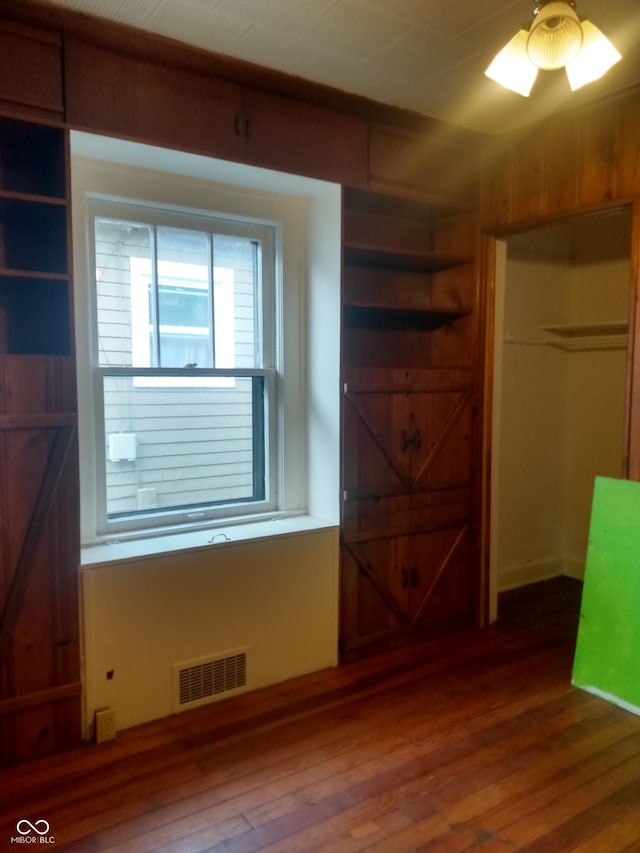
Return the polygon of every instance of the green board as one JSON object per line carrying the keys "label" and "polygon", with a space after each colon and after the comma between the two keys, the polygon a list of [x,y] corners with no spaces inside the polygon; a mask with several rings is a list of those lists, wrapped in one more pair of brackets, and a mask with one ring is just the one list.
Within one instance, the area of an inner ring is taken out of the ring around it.
{"label": "green board", "polygon": [[575,685],[636,713],[640,713],[640,483],[599,477],[595,483],[583,593],[572,681]]}

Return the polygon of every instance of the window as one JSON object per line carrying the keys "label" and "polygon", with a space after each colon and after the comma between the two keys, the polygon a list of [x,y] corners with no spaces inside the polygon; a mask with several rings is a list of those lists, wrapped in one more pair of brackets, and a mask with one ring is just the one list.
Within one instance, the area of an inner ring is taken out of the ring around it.
{"label": "window", "polygon": [[[285,534],[298,525],[336,524],[339,518],[340,292],[341,186],[129,141],[70,131],[74,281],[74,324],[77,377],[82,563],[89,565],[205,545],[223,531],[232,541]],[[193,248],[204,233],[208,250],[177,257],[168,238],[185,237],[195,231]],[[100,247],[96,245],[96,221],[127,224]],[[218,457],[206,466],[196,442],[218,437]],[[242,270],[224,256],[230,239],[236,239],[245,249]],[[120,265],[131,275],[108,287],[101,278]],[[143,429],[162,404],[166,409],[164,427],[158,418],[153,431]],[[252,297],[240,276],[256,263]],[[135,252],[131,227],[141,228]],[[199,366],[205,354],[214,366]],[[173,477],[176,467],[182,471],[182,483]],[[203,487],[197,494],[191,488],[197,480]],[[239,421],[242,403],[245,414],[242,430]],[[236,482],[241,464],[245,482]],[[98,326],[98,286],[102,294]],[[104,250],[97,264],[96,247]]]}
{"label": "window", "polygon": [[276,346],[278,335],[276,302],[276,225],[97,198],[88,200],[90,254],[93,260],[93,360],[98,531],[144,528],[268,511],[276,506]]}

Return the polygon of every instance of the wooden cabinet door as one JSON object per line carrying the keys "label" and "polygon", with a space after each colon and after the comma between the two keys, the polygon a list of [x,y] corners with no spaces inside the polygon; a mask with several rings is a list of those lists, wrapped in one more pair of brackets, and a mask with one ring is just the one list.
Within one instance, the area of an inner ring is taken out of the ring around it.
{"label": "wooden cabinet door", "polygon": [[423,634],[449,625],[467,623],[471,610],[471,581],[469,561],[469,527],[465,523],[435,530],[396,536],[373,537],[343,543],[342,585],[341,652],[344,659],[348,659],[364,647],[406,638],[413,634]]}
{"label": "wooden cabinet door", "polygon": [[400,388],[348,388],[345,394],[343,483],[346,496],[385,494],[402,491],[411,492],[448,485],[467,484],[470,478],[471,458],[471,395],[468,387],[436,387],[411,390]]}
{"label": "wooden cabinet door", "polygon": [[131,56],[69,37],[65,43],[65,118],[76,127],[240,162],[248,163],[302,175],[361,185],[366,181],[367,126],[364,120],[294,99],[254,90],[231,81],[186,68],[166,66],[155,60]]}
{"label": "wooden cabinet door", "polygon": [[403,433],[403,446],[407,445],[413,487],[418,488],[432,488],[467,484],[470,478],[471,462],[471,419],[472,415],[470,389],[454,389],[412,393],[408,423]]}
{"label": "wooden cabinet door", "polygon": [[334,181],[353,186],[363,186],[366,182],[367,144],[367,126],[364,120],[351,115],[267,92],[246,91],[244,103],[244,132],[246,141],[244,156],[247,162],[296,174]]}
{"label": "wooden cabinet door", "polygon": [[412,550],[414,556],[408,577],[410,592],[408,612],[412,629],[418,631],[432,631],[441,627],[468,622],[471,612],[471,579],[469,559],[469,527],[467,523],[452,525],[416,535]]}
{"label": "wooden cabinet door", "polygon": [[243,90],[236,84],[199,73],[120,53],[68,37],[65,42],[65,118],[72,126],[122,137],[233,160],[242,160],[245,145],[241,126],[238,121],[242,114]]}
{"label": "wooden cabinet door", "polygon": [[470,560],[471,454],[472,409],[469,376],[464,370],[400,371],[359,372],[354,378],[368,381],[346,385],[343,415],[343,509],[341,654],[345,660],[358,654],[363,648],[405,640],[410,636],[470,622],[472,602],[472,581]]}
{"label": "wooden cabinet door", "polygon": [[80,741],[81,703],[78,588],[79,584],[78,489],[75,406],[75,380],[72,360],[68,358],[1,356],[0,361],[0,764],[7,764],[70,747]]}
{"label": "wooden cabinet door", "polygon": [[17,109],[27,115],[62,118],[63,100],[61,41],[56,34],[29,26],[3,20],[0,32],[0,103],[6,102],[12,110]]}
{"label": "wooden cabinet door", "polygon": [[343,548],[342,565],[341,649],[344,656],[363,647],[390,640],[406,631],[410,624],[408,609],[408,587],[403,584],[403,569],[407,568],[408,542],[401,537],[391,537],[345,544]]}
{"label": "wooden cabinet door", "polygon": [[410,401],[409,393],[350,388],[345,393],[343,424],[343,486],[346,499],[406,492],[411,489],[411,470],[408,458],[403,447],[403,430],[405,434],[409,424]]}

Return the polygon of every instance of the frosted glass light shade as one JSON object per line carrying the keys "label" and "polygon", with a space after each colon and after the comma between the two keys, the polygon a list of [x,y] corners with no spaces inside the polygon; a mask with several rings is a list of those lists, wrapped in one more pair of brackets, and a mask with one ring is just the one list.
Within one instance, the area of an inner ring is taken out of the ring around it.
{"label": "frosted glass light shade", "polygon": [[526,47],[529,58],[538,68],[549,70],[563,67],[577,56],[581,48],[583,40],[583,32],[577,13],[565,0],[546,3],[537,14],[530,28]]}
{"label": "frosted glass light shade", "polygon": [[529,95],[535,81],[538,71],[537,67],[532,63],[527,54],[527,40],[530,33],[526,30],[521,28],[516,34],[494,58],[484,73],[500,85],[526,97]]}
{"label": "frosted glass light shade", "polygon": [[588,20],[580,21],[571,0],[536,0],[539,9],[528,31],[522,27],[495,57],[484,74],[503,87],[525,96],[530,94],[539,69],[548,70],[565,67],[571,89],[575,90],[603,76],[622,56],[597,27]]}
{"label": "frosted glass light shade", "polygon": [[622,56],[613,45],[595,25],[588,20],[584,20],[581,24],[583,32],[583,42],[582,47],[577,57],[567,64],[566,71],[569,80],[570,88],[574,91],[584,85],[602,77],[614,64],[621,60]]}

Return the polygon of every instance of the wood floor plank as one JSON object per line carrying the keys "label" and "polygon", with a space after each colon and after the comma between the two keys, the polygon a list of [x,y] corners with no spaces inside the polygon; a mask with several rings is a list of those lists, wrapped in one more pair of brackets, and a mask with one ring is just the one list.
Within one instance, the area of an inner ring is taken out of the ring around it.
{"label": "wood floor plank", "polygon": [[529,853],[539,853],[551,849],[568,849],[580,841],[610,824],[620,815],[624,815],[631,808],[637,809],[640,798],[640,756],[634,755],[605,774],[601,774],[589,783],[574,789],[564,798],[549,804],[528,817],[525,825],[521,822],[502,831],[502,835],[506,840]]}
{"label": "wood floor plank", "polygon": [[119,733],[114,743],[90,745],[20,767],[0,770],[0,848],[14,833],[17,820],[30,815],[48,819],[58,848],[77,853],[163,851],[170,853],[266,851],[270,853],[355,853],[502,851],[601,853],[640,849],[640,719],[570,685],[581,585],[561,578],[501,596],[499,623],[480,632],[464,631],[321,672]]}
{"label": "wood floor plank", "polygon": [[618,853],[632,849],[638,850],[638,826],[639,816],[636,808],[632,808],[626,815],[616,818],[615,822],[609,824],[598,832],[572,848],[572,853],[601,853],[606,850],[610,853]]}
{"label": "wood floor plank", "polygon": [[[446,813],[446,805],[468,790],[481,789],[475,799],[476,810],[481,813],[485,804],[484,785],[495,776],[503,777],[513,768],[513,764],[504,762],[502,754],[510,750],[521,753],[523,767],[529,764],[527,741],[536,737],[538,732],[534,729],[525,732],[524,737],[509,740],[500,746],[491,745],[484,749],[473,750],[460,761],[441,766],[429,775],[427,786],[423,777],[415,786],[407,785],[397,788],[385,799],[381,797],[372,799],[358,812],[354,810],[342,813],[342,820],[348,826],[350,821],[362,821],[368,816],[382,816],[389,807],[398,809],[414,821],[427,817],[429,826],[428,837],[436,837],[443,832],[442,816]],[[331,838],[329,825],[325,822],[314,830],[309,830],[295,837],[295,849],[308,849],[321,842],[327,844]],[[341,841],[340,849],[349,850],[363,849],[360,843],[346,839]],[[293,840],[290,836],[284,844],[267,849],[284,853]],[[565,721],[566,731],[579,728],[581,724],[568,725],[572,714]],[[575,744],[580,743],[574,730],[568,740]],[[589,738],[590,724],[584,727],[583,737]],[[422,823],[419,830],[425,838],[426,824]],[[566,760],[570,760],[570,753],[567,749]],[[464,785],[459,784],[462,777]],[[337,846],[335,839],[331,843]],[[590,708],[588,703],[583,707]]]}
{"label": "wood floor plank", "polygon": [[[543,767],[534,768],[532,773],[520,771],[503,783],[478,792],[480,797],[473,797],[454,804],[445,810],[451,827],[451,832],[433,842],[430,848],[439,853],[456,853],[472,848],[479,835],[502,838],[505,827],[528,827],[533,815],[540,808],[564,800],[574,788],[588,785],[629,758],[636,758],[640,749],[640,731],[636,719],[631,721],[634,733],[614,744],[592,753],[558,771],[556,756]],[[431,828],[425,823],[412,829],[424,841]]]}
{"label": "wood floor plank", "polygon": [[[414,740],[404,743],[391,754],[376,757],[370,762],[360,765],[352,772],[331,776],[321,784],[306,788],[300,792],[306,802],[317,803],[347,787],[352,797],[362,796],[361,790],[374,790],[372,779],[384,795],[389,789],[392,793],[400,791],[397,782],[399,770],[403,775],[402,791],[405,798],[413,783],[420,789],[424,786],[425,769],[427,765],[431,780],[435,779],[438,771],[458,762],[467,763],[469,755],[473,753],[476,757],[475,770],[485,754],[480,743],[492,737],[487,731],[481,730],[477,740],[472,738],[462,739],[454,753],[442,737],[425,740],[421,746]],[[271,806],[268,818],[285,817],[288,811],[284,802],[276,813]],[[258,826],[266,821],[248,813],[248,817],[253,826]],[[484,748],[489,752],[495,748],[492,741]],[[503,745],[500,751],[510,748]],[[386,779],[392,780],[387,786]]]}
{"label": "wood floor plank", "polygon": [[[309,778],[299,774],[292,776],[290,761],[287,761],[284,770],[286,777],[284,796],[287,797],[287,791],[297,792]],[[365,741],[365,746],[379,755],[383,750],[383,743],[380,739],[383,729],[372,727],[370,720],[367,727],[368,736]],[[344,740],[345,747],[351,748],[361,726],[360,720],[353,720],[349,714],[349,730]],[[302,755],[312,756],[318,752],[318,744],[305,741]],[[386,724],[395,722],[396,718],[393,708],[389,709],[383,707],[383,703],[379,702],[372,705],[380,715],[381,708],[388,716],[390,712],[394,715]],[[355,763],[354,759],[347,755],[345,759],[346,764],[342,765],[333,763],[331,772],[341,771]],[[279,791],[277,782],[272,777],[269,781],[270,796],[275,797]],[[200,808],[207,804],[205,798],[198,797],[193,800],[194,807]],[[224,767],[224,772],[228,777],[230,770],[228,756],[226,761],[222,763]],[[259,787],[259,782],[254,777],[249,784],[254,791]],[[102,837],[102,842],[107,844],[107,839],[113,841],[113,836],[108,833]],[[231,794],[234,790],[228,783],[225,787],[226,794]],[[247,808],[251,803],[245,799],[239,807]],[[120,830],[127,833],[131,834],[132,826]],[[288,725],[288,738],[294,737]],[[335,720],[332,722],[331,732],[336,728]],[[318,773],[318,767],[312,767],[311,772]],[[250,821],[254,824],[254,818],[247,814]],[[258,792],[257,796],[264,797],[264,792]],[[398,739],[395,734],[392,739],[393,743]],[[161,819],[167,820],[166,812]],[[435,727],[435,720],[430,724]],[[254,765],[258,759],[253,758]],[[255,767],[251,771],[255,775]],[[261,750],[264,754],[264,745]],[[264,784],[264,776],[261,783]],[[155,817],[156,821],[161,818]]]}

